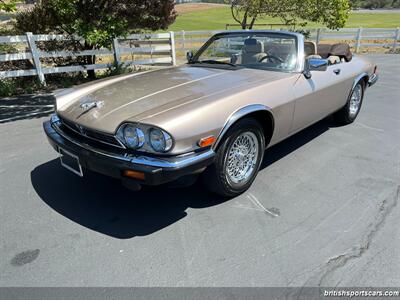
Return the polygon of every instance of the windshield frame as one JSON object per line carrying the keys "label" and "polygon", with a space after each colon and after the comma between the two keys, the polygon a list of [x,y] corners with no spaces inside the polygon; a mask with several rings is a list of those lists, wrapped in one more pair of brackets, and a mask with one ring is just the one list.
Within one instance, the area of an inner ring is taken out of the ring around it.
{"label": "windshield frame", "polygon": [[[243,30],[239,31],[235,30],[233,31],[223,31],[216,34],[211,37],[196,53],[189,64],[194,64],[199,61],[198,59],[211,44],[216,40],[230,36],[245,35],[257,34],[262,35],[262,34],[269,35],[284,36],[286,35],[290,37],[295,39],[296,45],[297,55],[295,68],[289,71],[285,70],[272,70],[272,71],[288,73],[300,73],[304,71],[305,60],[304,59],[304,41],[304,36],[301,34],[293,32],[276,30]],[[242,66],[240,67],[247,68]]]}

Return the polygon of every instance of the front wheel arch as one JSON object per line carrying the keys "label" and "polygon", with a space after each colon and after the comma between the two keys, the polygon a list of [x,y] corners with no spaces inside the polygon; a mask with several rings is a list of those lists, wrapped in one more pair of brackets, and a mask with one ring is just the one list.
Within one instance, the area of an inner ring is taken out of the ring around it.
{"label": "front wheel arch", "polygon": [[224,137],[231,127],[240,121],[244,119],[255,119],[262,126],[265,140],[265,147],[269,144],[273,135],[275,125],[273,116],[269,108],[263,105],[250,105],[252,106],[245,107],[239,110],[230,116],[218,137],[216,142],[213,147],[214,152],[218,150]]}

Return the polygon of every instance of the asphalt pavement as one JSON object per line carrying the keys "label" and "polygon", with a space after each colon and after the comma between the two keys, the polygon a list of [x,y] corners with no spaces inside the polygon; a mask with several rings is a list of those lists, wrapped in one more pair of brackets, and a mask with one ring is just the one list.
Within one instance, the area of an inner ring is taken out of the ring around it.
{"label": "asphalt pavement", "polygon": [[43,102],[43,112],[19,111],[18,119],[8,115],[0,128],[0,286],[173,286],[241,287],[290,286],[400,286],[400,208],[398,203],[400,187],[400,55],[376,55],[372,58],[379,64],[380,79],[375,86],[367,90],[362,111],[354,124],[337,128],[329,117],[266,151],[263,167],[251,189],[239,197],[227,201],[205,191],[200,184],[185,189],[149,188],[135,192],[124,189],[119,182],[90,172],[82,179],[61,167],[56,153],[47,142],[41,126],[52,99]]}

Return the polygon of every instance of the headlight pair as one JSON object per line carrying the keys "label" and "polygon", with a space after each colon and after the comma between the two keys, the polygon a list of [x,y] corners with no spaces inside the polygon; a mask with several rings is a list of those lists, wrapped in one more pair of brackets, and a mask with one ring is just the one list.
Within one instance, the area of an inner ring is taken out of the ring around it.
{"label": "headlight pair", "polygon": [[[133,149],[137,149],[144,148],[144,150],[149,150],[153,150],[157,152],[166,152],[172,149],[173,143],[172,137],[168,133],[161,129],[153,127],[147,127],[141,124],[140,125],[127,123],[121,126],[117,132],[117,137],[129,148]],[[151,145],[151,149],[147,147]]]}

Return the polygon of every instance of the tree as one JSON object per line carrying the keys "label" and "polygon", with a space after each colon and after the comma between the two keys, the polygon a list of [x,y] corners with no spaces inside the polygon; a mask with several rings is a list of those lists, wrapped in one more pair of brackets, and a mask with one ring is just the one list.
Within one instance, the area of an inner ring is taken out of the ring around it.
{"label": "tree", "polygon": [[[43,0],[28,11],[21,12],[17,15],[15,25],[16,29],[22,32],[29,32],[45,34],[48,33],[57,33],[78,36],[84,39],[84,49],[89,50],[104,47],[111,47],[113,38],[120,36],[124,36],[133,31],[166,29],[175,20],[176,16],[173,0]],[[89,64],[94,63],[95,57],[89,56],[87,63]],[[94,77],[94,71],[88,74]]]}
{"label": "tree", "polygon": [[233,19],[241,25],[242,29],[251,29],[258,18],[265,16],[275,17],[281,19],[286,24],[294,27],[299,25],[304,27],[309,21],[322,23],[331,29],[335,29],[343,27],[348,18],[350,7],[348,0],[304,0],[300,1],[294,0],[231,0],[231,11]]}
{"label": "tree", "polygon": [[32,9],[18,14],[16,18],[16,28],[23,32],[28,31],[35,33],[56,33],[73,35],[77,35],[85,39],[87,43],[94,47],[105,47],[110,46],[112,39],[118,36],[122,36],[126,34],[130,31],[136,31],[146,29],[152,30],[165,29],[175,20],[174,0],[56,0],[42,0],[40,4],[35,5]]}
{"label": "tree", "polygon": [[0,11],[11,12],[15,11],[16,9],[16,2],[15,0],[9,1],[4,0],[0,0]]}
{"label": "tree", "polygon": [[251,29],[253,26],[258,16],[265,13],[265,1],[261,0],[233,0],[231,3],[231,13],[234,20],[241,25],[242,29],[246,29],[247,28]]}

